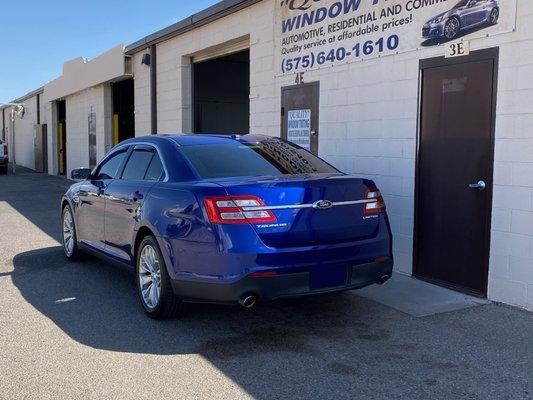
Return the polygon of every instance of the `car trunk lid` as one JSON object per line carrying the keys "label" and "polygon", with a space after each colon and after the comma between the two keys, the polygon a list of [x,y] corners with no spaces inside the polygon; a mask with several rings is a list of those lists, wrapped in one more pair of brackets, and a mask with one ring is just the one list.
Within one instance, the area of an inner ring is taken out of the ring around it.
{"label": "car trunk lid", "polygon": [[230,197],[242,198],[248,196],[255,196],[261,200],[261,204],[241,208],[244,213],[249,212],[265,211],[275,216],[274,220],[267,218],[251,222],[260,239],[268,246],[277,248],[305,246],[353,241],[374,237],[378,231],[380,208],[375,208],[374,204],[381,204],[379,198],[368,199],[368,195],[378,193],[372,181],[339,174],[317,174],[315,175],[287,175],[279,177],[224,179],[216,182],[225,188]]}

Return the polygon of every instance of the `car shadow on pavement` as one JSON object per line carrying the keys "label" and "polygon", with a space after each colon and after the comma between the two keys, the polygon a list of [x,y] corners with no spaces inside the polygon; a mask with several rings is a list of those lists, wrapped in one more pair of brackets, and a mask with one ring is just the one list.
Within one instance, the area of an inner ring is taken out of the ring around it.
{"label": "car shadow on pavement", "polygon": [[[360,365],[367,357],[373,364],[403,357],[400,352],[413,350],[401,343],[392,344],[390,350],[384,347],[391,339],[391,333],[369,314],[368,309],[377,307],[386,312],[395,312],[356,296],[344,294],[262,304],[251,310],[228,306],[206,305],[189,305],[187,313],[180,318],[166,321],[155,321],[148,318],[137,303],[133,270],[126,267],[120,268],[89,257],[82,261],[73,263],[66,261],[62,248],[58,246],[20,253],[13,260],[12,281],[26,301],[52,321],[72,339],[86,346],[109,351],[158,355],[199,354],[257,398],[271,398],[280,393],[280,386],[270,387],[262,378],[270,379],[281,384],[283,371],[291,369],[287,374],[309,394],[327,392],[332,379],[348,382],[356,377],[364,378]],[[361,343],[368,354],[361,358]]]}

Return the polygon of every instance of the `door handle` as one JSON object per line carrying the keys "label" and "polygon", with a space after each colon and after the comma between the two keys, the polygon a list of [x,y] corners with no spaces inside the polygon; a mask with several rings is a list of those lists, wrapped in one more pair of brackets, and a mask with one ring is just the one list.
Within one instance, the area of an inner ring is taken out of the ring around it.
{"label": "door handle", "polygon": [[486,185],[485,181],[481,180],[479,182],[472,184],[469,185],[469,188],[473,189],[477,189],[477,190],[481,191],[485,190],[487,185]]}
{"label": "door handle", "polygon": [[131,197],[132,201],[136,202],[143,199],[144,197],[144,196],[141,192],[137,191],[131,195]]}
{"label": "door handle", "polygon": [[97,193],[98,196],[100,196],[104,194],[105,193],[106,185],[102,183],[102,184],[98,186]]}

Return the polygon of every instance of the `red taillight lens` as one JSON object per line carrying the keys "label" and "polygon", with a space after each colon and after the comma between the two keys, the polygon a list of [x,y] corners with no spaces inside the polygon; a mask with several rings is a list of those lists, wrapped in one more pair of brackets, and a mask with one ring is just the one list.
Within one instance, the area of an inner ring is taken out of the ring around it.
{"label": "red taillight lens", "polygon": [[241,224],[252,223],[256,224],[261,223],[274,223],[278,220],[271,210],[247,210],[247,207],[258,207],[266,205],[259,197],[250,195],[242,195],[240,196],[208,197],[204,199],[204,202],[210,222],[216,224]]}
{"label": "red taillight lens", "polygon": [[367,190],[366,199],[374,201],[365,204],[364,213],[366,215],[375,215],[386,211],[386,205],[380,191],[376,188]]}
{"label": "red taillight lens", "polygon": [[271,271],[261,271],[255,272],[250,274],[249,277],[254,278],[273,277],[278,275],[276,271],[275,271],[269,270]]}
{"label": "red taillight lens", "polygon": [[7,145],[4,145],[4,156],[7,156],[8,154],[8,149]]}

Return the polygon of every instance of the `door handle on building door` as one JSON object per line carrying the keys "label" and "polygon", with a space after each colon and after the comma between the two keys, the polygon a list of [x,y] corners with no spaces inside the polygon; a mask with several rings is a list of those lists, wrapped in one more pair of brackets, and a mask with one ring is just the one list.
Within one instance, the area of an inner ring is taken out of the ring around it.
{"label": "door handle on building door", "polygon": [[469,188],[473,189],[477,189],[480,191],[481,191],[485,190],[487,185],[486,184],[483,180],[481,180],[477,183],[471,184],[470,183]]}

